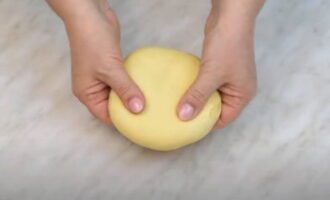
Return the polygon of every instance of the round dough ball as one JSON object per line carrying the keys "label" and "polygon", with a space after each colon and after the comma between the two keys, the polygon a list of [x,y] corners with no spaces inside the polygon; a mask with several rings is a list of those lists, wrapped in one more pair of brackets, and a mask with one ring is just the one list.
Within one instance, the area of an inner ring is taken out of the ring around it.
{"label": "round dough ball", "polygon": [[212,94],[200,113],[193,120],[187,121],[183,121],[179,119],[176,113],[176,109],[180,99],[198,75],[200,60],[196,57],[187,53],[173,49],[156,47],[147,47],[135,51],[128,56],[125,61],[126,70],[142,91],[145,97],[146,103],[143,111],[139,114],[132,114],[126,109],[120,99],[115,92],[111,90],[109,102],[109,112],[114,125],[119,132],[138,145],[155,150],[167,151],[176,149],[195,142],[205,137],[212,128],[219,117],[221,109],[221,100],[218,92]]}

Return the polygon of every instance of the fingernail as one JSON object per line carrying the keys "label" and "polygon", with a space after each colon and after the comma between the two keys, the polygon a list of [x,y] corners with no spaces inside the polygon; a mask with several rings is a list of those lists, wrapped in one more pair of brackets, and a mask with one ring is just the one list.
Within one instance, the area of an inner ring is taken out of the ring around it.
{"label": "fingernail", "polygon": [[135,97],[134,97],[130,100],[129,100],[128,104],[131,111],[135,113],[138,113],[142,111],[143,107],[143,103],[139,98]]}
{"label": "fingernail", "polygon": [[183,120],[187,120],[191,119],[194,113],[194,107],[191,105],[187,103],[185,103],[181,108],[179,114],[180,119]]}

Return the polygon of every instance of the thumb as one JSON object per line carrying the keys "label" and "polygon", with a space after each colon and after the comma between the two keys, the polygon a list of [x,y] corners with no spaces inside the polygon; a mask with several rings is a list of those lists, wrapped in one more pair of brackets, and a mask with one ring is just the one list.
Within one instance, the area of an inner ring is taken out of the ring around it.
{"label": "thumb", "polygon": [[178,116],[180,119],[185,121],[193,119],[202,109],[204,105],[207,101],[211,94],[216,91],[219,85],[219,80],[216,80],[216,78],[213,74],[209,73],[205,73],[201,70],[195,81],[193,83],[190,88],[189,88],[181,99],[178,105],[177,112]]}
{"label": "thumb", "polygon": [[139,88],[134,82],[126,71],[124,67],[122,66],[116,66],[104,73],[102,75],[101,79],[113,89],[119,97],[124,105],[130,112],[135,113],[139,113],[143,110],[144,106],[145,99],[143,94]]}

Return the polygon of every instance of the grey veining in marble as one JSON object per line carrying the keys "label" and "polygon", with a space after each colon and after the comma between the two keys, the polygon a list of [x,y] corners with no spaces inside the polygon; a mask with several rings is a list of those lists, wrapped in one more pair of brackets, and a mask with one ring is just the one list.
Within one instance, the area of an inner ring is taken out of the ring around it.
{"label": "grey veining in marble", "polygon": [[[238,200],[280,199],[285,200],[325,200],[330,199],[330,0],[278,0],[268,1],[258,18],[256,33],[256,56],[259,84],[258,94],[236,122],[227,128],[213,133],[200,142],[177,151],[163,153],[150,151],[134,145],[111,128],[105,126],[93,118],[71,93],[70,78],[70,61],[68,43],[62,23],[42,0],[0,0],[0,191],[0,200],[90,200],[154,199],[161,200],[211,199]],[[134,49],[148,45],[158,45],[176,48],[200,55],[204,22],[210,7],[209,1],[191,0],[112,0],[110,2],[119,16],[122,26],[122,48],[125,55]]]}

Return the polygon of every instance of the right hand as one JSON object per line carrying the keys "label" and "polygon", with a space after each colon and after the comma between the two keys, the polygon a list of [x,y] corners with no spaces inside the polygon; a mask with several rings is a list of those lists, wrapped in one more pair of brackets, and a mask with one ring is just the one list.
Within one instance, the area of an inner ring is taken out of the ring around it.
{"label": "right hand", "polygon": [[110,89],[113,89],[118,95],[127,109],[133,113],[138,113],[143,110],[145,99],[141,91],[126,72],[124,68],[123,60],[120,48],[120,28],[117,18],[106,0],[102,3],[92,8],[84,7],[83,11],[79,14],[73,14],[71,18],[62,17],[69,37],[71,51],[72,69],[72,88],[75,95],[89,110],[95,117],[107,124],[112,124],[108,111],[108,101]]}

